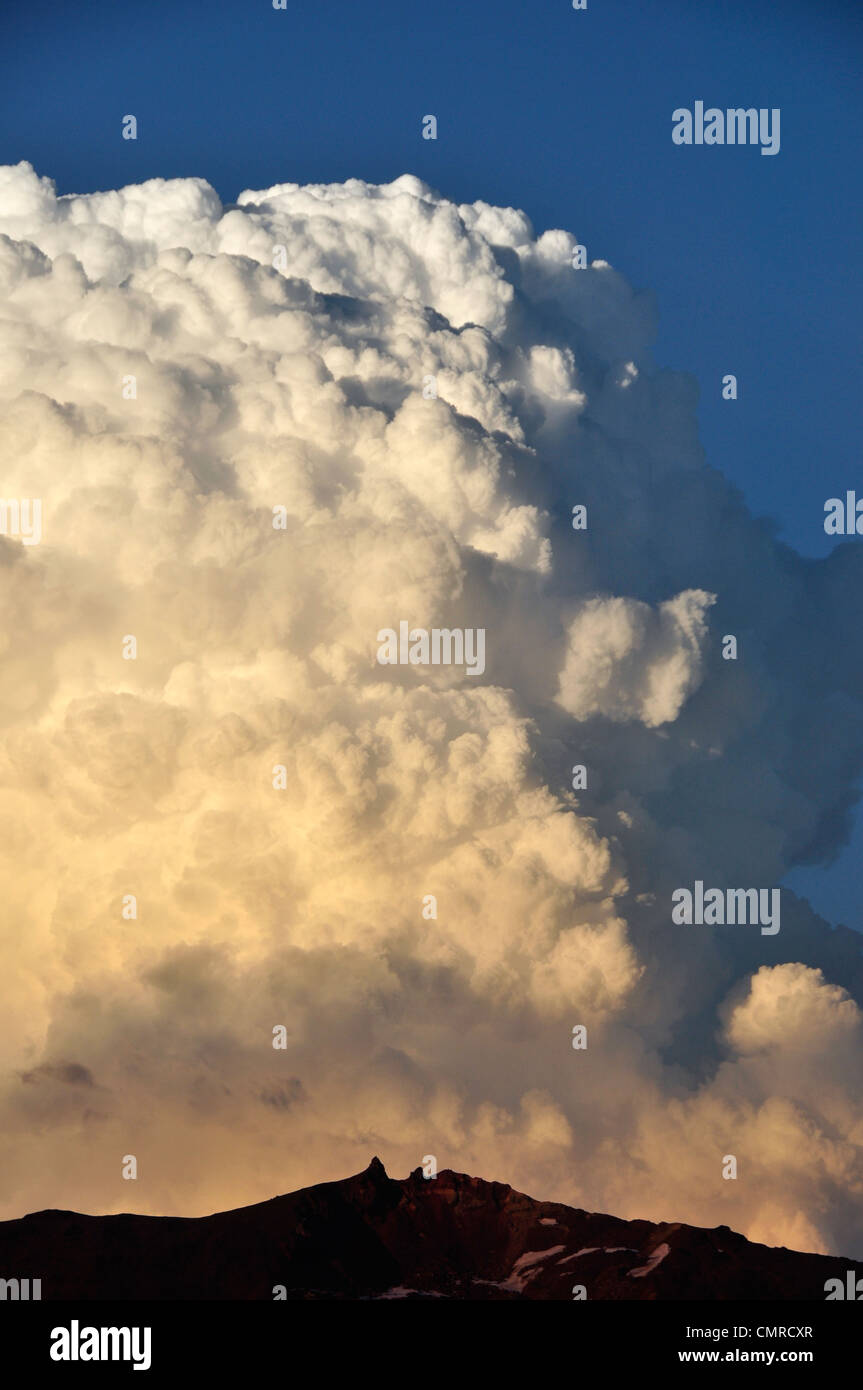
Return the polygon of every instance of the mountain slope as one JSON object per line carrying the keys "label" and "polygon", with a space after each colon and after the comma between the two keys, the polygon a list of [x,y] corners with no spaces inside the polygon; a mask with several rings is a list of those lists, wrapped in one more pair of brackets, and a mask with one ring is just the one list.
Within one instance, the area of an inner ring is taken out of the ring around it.
{"label": "mountain slope", "polygon": [[0,1278],[42,1278],[42,1299],[273,1299],[275,1286],[283,1286],[287,1299],[444,1298],[479,1300],[572,1300],[574,1285],[583,1285],[590,1300],[762,1299],[823,1300],[827,1278],[863,1277],[863,1265],[844,1259],[796,1252],[754,1244],[723,1226],[710,1230],[685,1225],[630,1221],[533,1200],[509,1187],[446,1170],[427,1181],[419,1168],[403,1181],[390,1179],[377,1158],[364,1172],[341,1181],[317,1185],[252,1206],[194,1219],[127,1215],[93,1216],[49,1210],[0,1224]]}

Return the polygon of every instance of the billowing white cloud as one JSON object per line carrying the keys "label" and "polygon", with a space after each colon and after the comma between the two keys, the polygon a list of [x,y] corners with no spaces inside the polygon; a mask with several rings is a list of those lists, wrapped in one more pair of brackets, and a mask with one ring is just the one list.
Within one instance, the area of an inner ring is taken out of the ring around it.
{"label": "billowing white cloud", "polygon": [[843,988],[825,982],[822,972],[793,963],[769,967],[763,966],[752,979],[747,997],[731,1011],[727,1029],[728,1040],[742,1055],[771,1050],[794,1052],[807,1051],[817,1055],[821,1049],[819,1045],[829,1041],[834,1058],[842,1043],[858,1036],[862,1018],[859,1008]]}
{"label": "billowing white cloud", "polygon": [[[0,170],[0,441],[3,499],[41,499],[43,537],[0,536],[0,591],[7,620],[0,638],[0,876],[4,897],[0,1026],[0,1208],[7,1217],[39,1206],[201,1212],[357,1170],[376,1151],[398,1173],[423,1157],[592,1209],[737,1226],[760,1238],[856,1253],[863,1247],[862,1131],[853,1106],[861,1053],[859,940],[783,892],[782,932],[672,925],[671,892],[680,885],[774,886],[792,863],[829,857],[843,835],[863,748],[863,656],[846,635],[859,624],[860,564],[851,546],[818,563],[794,557],[701,457],[692,381],[651,363],[654,305],[602,260],[575,271],[569,232],[536,234],[521,211],[450,203],[416,179],[244,192],[231,208],[194,178],[64,198],[26,164]],[[377,632],[399,627],[484,630],[486,669],[377,663]],[[119,1176],[125,1153],[140,1160],[135,1190]],[[738,1180],[720,1177],[727,1153],[739,1156]],[[722,660],[724,635],[738,637],[738,661]],[[587,507],[587,530],[572,530],[573,505]],[[577,1024],[587,1027],[587,1050],[570,1045]]]}
{"label": "billowing white cloud", "polygon": [[700,591],[685,591],[653,609],[637,600],[618,598],[589,600],[569,626],[565,665],[560,678],[559,704],[579,721],[600,713],[615,721],[639,720],[651,728],[675,720],[688,696],[699,686],[702,674],[702,651],[707,635],[705,612],[715,597]]}

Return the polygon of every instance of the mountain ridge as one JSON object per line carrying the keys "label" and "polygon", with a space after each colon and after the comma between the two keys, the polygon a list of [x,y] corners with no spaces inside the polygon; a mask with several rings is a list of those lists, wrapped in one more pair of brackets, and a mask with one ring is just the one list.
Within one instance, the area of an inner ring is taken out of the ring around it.
{"label": "mountain ridge", "polygon": [[702,1228],[683,1223],[630,1220],[536,1200],[506,1185],[445,1169],[429,1180],[418,1167],[403,1180],[390,1178],[376,1155],[365,1170],[344,1179],[318,1184],[243,1207],[199,1217],[163,1217],[121,1213],[99,1216],[51,1208],[0,1224],[0,1278],[41,1279],[42,1300],[304,1300],[449,1299],[479,1301],[569,1301],[577,1297],[610,1301],[767,1299],[824,1300],[827,1279],[863,1278],[863,1262],[760,1245],[725,1226]]}

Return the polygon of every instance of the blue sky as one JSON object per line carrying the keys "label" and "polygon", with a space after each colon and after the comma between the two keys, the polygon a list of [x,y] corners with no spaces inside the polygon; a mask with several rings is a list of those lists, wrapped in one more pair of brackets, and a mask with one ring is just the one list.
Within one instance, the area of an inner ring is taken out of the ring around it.
{"label": "blue sky", "polygon": [[[656,360],[694,374],[701,384],[700,424],[707,460],[738,484],[756,514],[774,517],[779,535],[812,557],[827,553],[834,542],[823,533],[823,501],[863,484],[858,433],[863,381],[858,327],[863,316],[859,250],[863,197],[859,168],[863,7],[841,0],[810,4],[756,0],[588,0],[587,12],[574,12],[568,0],[355,4],[289,0],[286,11],[274,11],[270,0],[167,0],[130,6],[91,0],[84,6],[7,0],[0,25],[5,62],[0,107],[0,163],[28,159],[64,192],[107,188],[155,176],[203,175],[228,202],[242,189],[284,181],[387,180],[411,171],[456,200],[482,200],[525,208],[538,230],[560,225],[576,232],[591,256],[610,260],[634,285],[655,291],[660,315]],[[766,158],[755,148],[681,148],[671,142],[671,112],[700,98],[708,105],[781,108],[781,152]],[[831,871],[800,870],[791,878],[828,917],[862,927],[854,871],[863,849],[863,821],[859,818],[854,842]],[[719,381],[729,371],[740,379],[739,401],[722,402]],[[131,112],[139,119],[138,141],[121,139],[121,118]],[[438,116],[439,140],[421,139],[421,117]]]}

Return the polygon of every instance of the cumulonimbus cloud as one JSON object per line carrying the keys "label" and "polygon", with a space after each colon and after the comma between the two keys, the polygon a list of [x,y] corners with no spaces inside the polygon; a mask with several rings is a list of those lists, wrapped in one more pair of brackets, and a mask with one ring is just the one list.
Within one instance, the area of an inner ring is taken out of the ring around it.
{"label": "cumulonimbus cloud", "polygon": [[[754,1237],[856,1253],[863,1249],[863,1154],[853,1091],[860,1065],[860,938],[829,926],[783,890],[782,932],[672,925],[669,896],[678,885],[774,886],[793,863],[827,858],[843,837],[863,751],[861,712],[860,560],[848,545],[819,563],[795,557],[701,456],[692,380],[651,363],[654,305],[604,262],[574,270],[569,232],[536,234],[521,211],[451,203],[415,179],[245,192],[231,208],[195,178],[62,198],[25,164],[0,170],[0,432],[4,499],[41,499],[44,531],[38,545],[0,535],[3,683],[0,692],[0,855],[4,901],[0,1202],[7,1217],[41,1205],[198,1213],[356,1170],[376,1151],[398,1172],[423,1157],[589,1208],[739,1227]],[[376,633],[400,624],[485,630],[486,670],[376,663]],[[134,1193],[120,1175],[125,1153],[139,1158]],[[738,1155],[738,1180],[721,1179],[725,1154]],[[721,659],[725,635],[737,637],[738,660]],[[576,1024],[587,1027],[587,1050],[570,1046]]]}

